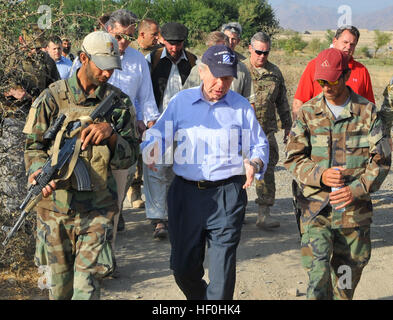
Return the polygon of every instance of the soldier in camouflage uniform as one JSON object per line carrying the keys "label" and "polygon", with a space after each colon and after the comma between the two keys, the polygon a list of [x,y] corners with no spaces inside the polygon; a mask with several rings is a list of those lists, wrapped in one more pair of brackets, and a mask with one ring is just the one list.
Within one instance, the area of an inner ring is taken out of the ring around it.
{"label": "soldier in camouflage uniform", "polygon": [[157,22],[153,19],[145,18],[139,22],[138,27],[138,38],[130,43],[130,47],[134,48],[140,52],[145,56],[155,50],[161,47],[158,44],[159,30],[159,26]]}
{"label": "soldier in camouflage uniform", "polygon": [[[25,136],[22,132],[31,104],[48,85],[60,79],[55,63],[47,54],[39,49],[45,46],[42,31],[33,25],[28,31],[23,30],[19,40],[19,45],[12,55],[3,55],[0,59],[0,179],[0,224],[14,224],[12,216],[19,213],[19,207],[26,194],[26,174],[24,166],[23,157]],[[23,262],[24,258],[29,259],[29,253],[35,248],[31,244],[34,240],[35,216],[28,216],[27,221],[24,225],[24,231],[9,249],[5,257],[1,259],[4,265]],[[3,39],[1,46],[7,49],[7,39]]]}
{"label": "soldier in camouflage uniform", "polygon": [[49,155],[56,151],[54,143],[43,139],[43,135],[58,114],[63,113],[67,116],[66,121],[78,120],[83,116],[89,115],[110,92],[116,92],[118,102],[108,119],[96,121],[82,130],[79,137],[81,141],[81,152],[79,156],[88,168],[93,191],[76,191],[73,175],[68,179],[51,181],[42,191],[44,199],[37,204],[38,220],[37,224],[36,265],[49,267],[48,281],[50,299],[98,299],[100,295],[100,279],[112,272],[114,267],[113,255],[110,242],[113,226],[113,216],[118,211],[116,182],[113,177],[112,169],[125,169],[135,163],[139,152],[135,124],[136,119],[129,98],[118,89],[106,83],[116,67],[120,69],[121,65],[117,41],[106,32],[98,31],[85,36],[80,57],[82,65],[70,79],[57,81],[41,94],[32,106],[24,130],[26,134],[25,164],[29,175],[29,182],[34,183],[34,179]]}
{"label": "soldier in camouflage uniform", "polygon": [[249,70],[253,81],[255,96],[255,108],[256,116],[268,139],[269,143],[269,163],[263,180],[256,180],[256,189],[257,197],[256,202],[259,206],[256,225],[261,228],[272,228],[279,227],[281,223],[270,216],[270,207],[274,205],[276,188],[275,183],[274,170],[279,158],[279,149],[275,138],[275,134],[278,130],[277,123],[276,110],[282,123],[282,127],[285,131],[284,138],[284,143],[292,124],[289,105],[287,100],[285,83],[281,72],[277,66],[268,61],[268,57],[270,49],[271,43],[269,36],[263,32],[258,32],[253,36],[249,47],[250,57],[245,63]]}
{"label": "soldier in camouflage uniform", "polygon": [[[389,172],[391,161],[388,139],[383,133],[382,123],[374,104],[357,94],[345,84],[349,77],[348,56],[339,50],[332,48],[323,51],[317,56],[315,78],[322,86],[322,93],[304,104],[299,112],[290,134],[286,150],[287,157],[285,165],[299,183],[302,193],[298,200],[302,210],[300,222],[302,231],[301,247],[302,263],[308,273],[309,281],[307,292],[307,299],[352,299],[363,269],[369,261],[371,252],[370,227],[372,220],[372,205],[369,193],[378,190]],[[332,188],[339,189],[332,192]]]}

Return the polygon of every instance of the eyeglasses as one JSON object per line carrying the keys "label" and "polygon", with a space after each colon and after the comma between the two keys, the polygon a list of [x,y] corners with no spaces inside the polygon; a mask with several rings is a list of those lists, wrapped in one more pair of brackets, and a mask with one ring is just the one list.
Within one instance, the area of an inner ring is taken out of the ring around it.
{"label": "eyeglasses", "polygon": [[123,34],[117,34],[114,36],[117,41],[121,41],[123,39],[127,41],[131,41],[130,42],[136,39],[131,35]]}
{"label": "eyeglasses", "polygon": [[317,81],[321,86],[322,87],[323,87],[328,84],[328,85],[333,86],[337,85],[339,83],[339,79],[338,79],[335,81],[330,81],[318,79]]}
{"label": "eyeglasses", "polygon": [[270,50],[265,51],[257,50],[253,47],[252,48],[256,54],[260,56],[261,54],[262,56],[262,54],[266,56],[269,55]]}

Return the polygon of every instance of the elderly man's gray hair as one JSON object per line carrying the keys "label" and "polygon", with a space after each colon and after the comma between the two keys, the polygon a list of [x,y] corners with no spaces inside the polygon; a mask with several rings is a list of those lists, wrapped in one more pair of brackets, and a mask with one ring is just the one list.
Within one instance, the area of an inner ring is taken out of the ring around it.
{"label": "elderly man's gray hair", "polygon": [[231,22],[227,24],[222,25],[221,32],[226,32],[224,31],[228,30],[233,33],[236,33],[240,39],[240,37],[242,32],[242,28],[240,24],[237,22]]}
{"label": "elderly man's gray hair", "polygon": [[251,45],[253,46],[255,42],[255,41],[259,41],[264,43],[268,43],[270,48],[271,44],[271,40],[269,36],[264,32],[260,31],[262,32],[257,32],[256,35],[255,33],[251,39]]}
{"label": "elderly man's gray hair", "polygon": [[124,9],[120,9],[115,11],[111,14],[109,19],[105,25],[106,29],[107,29],[109,25],[112,29],[115,27],[115,23],[119,23],[121,26],[126,27],[137,23],[138,19],[136,15],[132,12],[128,10]]}

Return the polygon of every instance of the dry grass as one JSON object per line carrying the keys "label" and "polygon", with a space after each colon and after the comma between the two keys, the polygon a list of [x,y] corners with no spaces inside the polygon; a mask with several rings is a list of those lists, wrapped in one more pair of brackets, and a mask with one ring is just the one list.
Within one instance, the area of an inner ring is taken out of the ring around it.
{"label": "dry grass", "polygon": [[[282,72],[285,80],[288,93],[288,100],[290,105],[292,105],[294,95],[296,91],[299,80],[307,64],[313,57],[312,55],[300,54],[292,56],[288,56],[281,50],[272,50],[270,57],[270,61],[278,65]],[[374,94],[377,106],[381,104],[383,100],[382,94],[385,88],[393,76],[393,56],[391,65],[380,65],[378,60],[371,59],[357,60],[365,65],[368,70],[369,71],[373,87]]]}
{"label": "dry grass", "polygon": [[33,266],[29,266],[17,272],[12,271],[9,269],[4,269],[0,270],[0,300],[42,300],[47,299],[47,292],[43,291],[38,288],[38,279],[43,276],[37,273],[37,269]]}
{"label": "dry grass", "polygon": [[[374,30],[360,29],[359,29],[360,35],[359,42],[357,46],[360,48],[364,46],[371,48],[373,47],[375,40]],[[309,42],[313,39],[319,39],[322,41],[326,41],[326,30],[322,30],[324,31],[310,31],[309,30],[310,34],[301,34],[302,39],[308,42]],[[383,31],[384,33],[388,33],[392,35],[392,39],[389,43],[388,45],[393,46],[393,31]],[[335,29],[331,31],[335,32]]]}

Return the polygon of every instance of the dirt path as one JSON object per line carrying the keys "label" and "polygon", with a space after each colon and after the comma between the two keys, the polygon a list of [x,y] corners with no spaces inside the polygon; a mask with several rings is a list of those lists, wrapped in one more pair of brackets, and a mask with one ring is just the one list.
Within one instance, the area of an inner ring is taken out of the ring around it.
{"label": "dirt path", "polygon": [[[272,209],[272,215],[280,220],[281,228],[271,231],[260,230],[255,226],[257,207],[254,201],[256,197],[255,188],[248,190],[249,202],[246,215],[246,223],[243,227],[241,241],[238,249],[237,266],[237,280],[234,298],[241,300],[286,300],[291,299],[304,300],[307,283],[307,275],[300,263],[300,242],[291,202],[291,176],[282,165],[283,153],[282,134],[276,134],[280,149],[280,161],[276,169],[277,196],[275,205]],[[126,221],[126,230],[118,235],[117,246],[117,277],[105,280],[101,299],[110,300],[175,300],[184,299],[184,296],[175,283],[169,265],[170,245],[168,241],[157,241],[152,238],[152,227],[146,219],[143,210],[130,209],[128,201],[125,200],[124,217]],[[355,299],[393,299],[393,215],[392,211],[393,193],[393,177],[391,172],[379,192],[373,195],[374,211],[374,222],[372,226],[372,258],[364,270],[362,278],[355,294]],[[299,295],[294,295],[297,288]]]}

